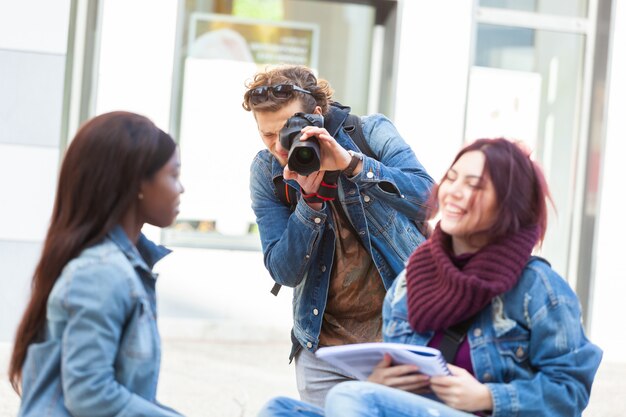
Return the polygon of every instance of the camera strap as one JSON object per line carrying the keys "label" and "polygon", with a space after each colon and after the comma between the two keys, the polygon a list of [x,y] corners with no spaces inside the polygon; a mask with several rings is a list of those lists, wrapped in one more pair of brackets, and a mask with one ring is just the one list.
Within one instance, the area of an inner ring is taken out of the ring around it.
{"label": "camera strap", "polygon": [[284,179],[282,175],[277,175],[273,180],[274,186],[274,190],[275,194],[278,198],[285,206],[289,207],[291,211],[295,210],[297,204],[298,198],[298,193],[295,188],[291,187]]}
{"label": "camera strap", "polygon": [[340,172],[341,171],[325,171],[322,181],[316,193],[306,194],[302,192],[302,196],[306,202],[311,203],[326,202],[330,202],[334,201],[337,196],[337,189],[338,187],[337,182]]}
{"label": "camera strap", "polygon": [[[317,193],[305,194],[300,190],[301,195],[307,202],[312,203],[332,201],[336,198],[338,185],[337,182],[340,172],[341,171],[326,171]],[[273,179],[275,194],[283,204],[289,207],[292,212],[297,204],[298,192],[295,188],[287,184],[282,176],[278,176]]]}

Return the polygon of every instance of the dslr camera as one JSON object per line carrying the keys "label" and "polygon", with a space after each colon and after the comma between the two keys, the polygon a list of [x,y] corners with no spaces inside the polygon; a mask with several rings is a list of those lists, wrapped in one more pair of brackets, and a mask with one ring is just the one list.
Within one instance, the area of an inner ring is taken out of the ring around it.
{"label": "dslr camera", "polygon": [[318,138],[314,136],[309,138],[304,141],[300,141],[301,133],[301,129],[307,126],[323,127],[324,123],[324,117],[318,114],[307,114],[299,112],[289,118],[279,133],[279,138],[281,145],[284,149],[289,149],[288,160],[289,169],[301,175],[306,176],[320,169],[321,163],[321,156]]}

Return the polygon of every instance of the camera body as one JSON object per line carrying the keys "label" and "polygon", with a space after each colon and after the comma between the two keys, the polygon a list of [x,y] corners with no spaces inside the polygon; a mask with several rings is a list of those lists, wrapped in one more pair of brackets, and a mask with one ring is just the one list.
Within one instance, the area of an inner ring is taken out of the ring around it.
{"label": "camera body", "polygon": [[321,154],[318,137],[311,137],[303,141],[300,140],[301,134],[301,129],[307,126],[323,127],[324,123],[324,119],[322,115],[316,114],[307,114],[298,112],[288,119],[279,133],[279,138],[281,145],[284,149],[289,149],[288,160],[289,169],[301,175],[305,176],[319,170],[321,165]]}

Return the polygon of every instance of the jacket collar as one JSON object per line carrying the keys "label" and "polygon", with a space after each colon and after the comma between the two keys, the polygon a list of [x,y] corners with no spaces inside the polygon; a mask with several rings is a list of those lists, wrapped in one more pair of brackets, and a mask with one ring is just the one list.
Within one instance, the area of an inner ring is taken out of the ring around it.
{"label": "jacket collar", "polygon": [[121,250],[130,262],[133,267],[138,268],[150,273],[154,265],[171,251],[163,246],[154,244],[141,233],[136,246],[132,244],[122,227],[117,224],[107,235]]}
{"label": "jacket collar", "polygon": [[332,102],[328,113],[324,117],[324,126],[331,136],[336,138],[339,131],[350,112],[351,108],[348,106],[344,106],[337,102]]}

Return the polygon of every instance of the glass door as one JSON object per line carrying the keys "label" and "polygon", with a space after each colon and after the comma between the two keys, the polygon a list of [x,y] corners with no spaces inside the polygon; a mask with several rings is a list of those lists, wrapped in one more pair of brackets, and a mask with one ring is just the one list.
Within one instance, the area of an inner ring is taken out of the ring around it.
{"label": "glass door", "polygon": [[553,197],[557,212],[550,219],[548,232],[543,251],[559,272],[565,276],[567,269],[579,144],[585,41],[585,34],[477,23],[474,64],[470,70],[465,135],[466,142],[481,137],[504,137],[525,142],[533,151],[533,156],[543,166]]}
{"label": "glass door", "polygon": [[532,149],[534,158],[542,164],[548,180],[556,210],[552,214],[542,253],[577,292],[582,304],[584,317],[588,318],[594,263],[593,257],[597,214],[599,162],[602,156],[608,53],[612,0],[478,0],[475,17],[474,55],[470,69],[465,132],[465,140],[471,140],[479,136],[501,136],[526,142]]}

